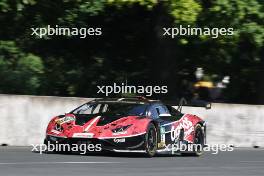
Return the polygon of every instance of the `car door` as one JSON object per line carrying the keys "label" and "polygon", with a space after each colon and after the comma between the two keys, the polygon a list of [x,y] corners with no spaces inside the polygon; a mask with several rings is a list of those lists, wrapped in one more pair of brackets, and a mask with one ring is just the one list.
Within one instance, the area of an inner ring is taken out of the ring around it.
{"label": "car door", "polygon": [[181,129],[180,128],[178,129],[177,127],[179,123],[179,121],[183,116],[184,114],[181,113],[171,106],[167,105],[161,105],[157,107],[156,106],[158,112],[159,110],[160,114],[162,114],[163,113],[168,115],[162,116],[160,115],[159,118],[161,131],[164,133],[161,133],[161,142],[165,143],[167,145],[172,144],[176,142],[175,139],[178,139],[178,136]]}

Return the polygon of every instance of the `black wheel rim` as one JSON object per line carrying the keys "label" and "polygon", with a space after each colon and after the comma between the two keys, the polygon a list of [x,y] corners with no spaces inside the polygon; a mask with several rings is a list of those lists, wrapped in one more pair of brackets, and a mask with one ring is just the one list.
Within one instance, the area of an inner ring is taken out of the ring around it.
{"label": "black wheel rim", "polygon": [[198,151],[196,152],[201,152],[204,144],[203,143],[203,137],[201,129],[197,129],[199,130],[196,130],[195,139],[195,144],[197,144],[202,145],[197,148]]}

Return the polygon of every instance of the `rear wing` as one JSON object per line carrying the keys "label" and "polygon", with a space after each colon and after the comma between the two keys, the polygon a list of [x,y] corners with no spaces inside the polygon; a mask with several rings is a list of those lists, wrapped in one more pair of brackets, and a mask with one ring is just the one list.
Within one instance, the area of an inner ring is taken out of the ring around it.
{"label": "rear wing", "polygon": [[176,102],[169,102],[165,104],[176,106],[174,105],[177,104],[178,104],[178,106],[177,110],[181,112],[182,111],[182,107],[184,106],[193,107],[199,107],[207,109],[211,109],[211,103],[203,100],[192,100],[188,101],[184,98],[181,98],[178,102],[174,103]]}
{"label": "rear wing", "polygon": [[209,102],[202,100],[193,100],[188,103],[184,105],[183,103],[183,106],[201,107],[202,107],[206,109],[211,109],[211,102]]}

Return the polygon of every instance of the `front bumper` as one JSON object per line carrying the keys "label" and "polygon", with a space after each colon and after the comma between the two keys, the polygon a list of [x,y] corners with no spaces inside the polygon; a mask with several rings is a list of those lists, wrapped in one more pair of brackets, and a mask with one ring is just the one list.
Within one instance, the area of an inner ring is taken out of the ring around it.
{"label": "front bumper", "polygon": [[145,134],[140,134],[142,135],[138,135],[130,137],[123,137],[103,138],[68,138],[55,136],[51,135],[47,135],[45,141],[50,143],[53,144],[68,144],[72,146],[75,145],[79,145],[83,144],[90,145],[100,145],[102,150],[114,151],[119,150],[143,150],[144,148]]}

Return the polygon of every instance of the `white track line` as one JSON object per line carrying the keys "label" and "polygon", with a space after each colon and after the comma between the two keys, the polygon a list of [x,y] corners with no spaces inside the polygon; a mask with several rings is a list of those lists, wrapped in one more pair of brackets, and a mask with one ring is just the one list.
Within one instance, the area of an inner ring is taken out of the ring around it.
{"label": "white track line", "polygon": [[35,164],[39,165],[44,164],[119,164],[124,162],[13,162],[13,163],[11,162],[9,163],[0,163],[0,165],[28,165]]}
{"label": "white track line", "polygon": [[238,161],[241,163],[264,163],[264,161]]}

